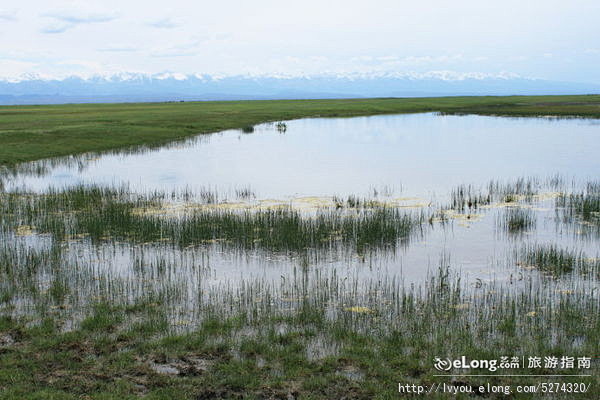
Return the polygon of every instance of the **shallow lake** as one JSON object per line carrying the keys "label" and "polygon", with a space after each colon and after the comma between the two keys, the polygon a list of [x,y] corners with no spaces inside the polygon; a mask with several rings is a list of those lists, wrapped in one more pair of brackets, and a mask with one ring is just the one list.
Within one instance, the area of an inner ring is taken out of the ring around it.
{"label": "shallow lake", "polygon": [[[368,252],[334,251],[310,259],[308,267],[325,274],[331,272],[357,280],[376,279],[397,279],[406,283],[421,283],[440,265],[448,265],[461,273],[467,284],[498,281],[517,285],[539,275],[538,271],[516,267],[514,253],[524,244],[556,244],[591,257],[599,257],[598,234],[585,235],[578,223],[566,224],[557,217],[556,199],[560,192],[577,192],[600,176],[600,121],[584,119],[510,118],[476,116],[449,116],[428,113],[348,118],[287,120],[285,131],[274,124],[263,124],[246,133],[234,130],[200,136],[154,149],[142,149],[98,155],[89,154],[25,164],[3,174],[5,191],[23,190],[38,192],[82,184],[127,185],[136,193],[190,191],[193,201],[202,199],[196,194],[208,191],[219,194],[210,202],[235,208],[291,205],[313,214],[322,209],[336,210],[334,197],[345,200],[348,196],[373,199],[412,213],[425,213],[428,220],[416,235],[396,246],[378,248]],[[183,250],[155,244],[135,245],[116,242],[92,245],[84,239],[71,241],[65,249],[65,261],[95,275],[105,273],[124,280],[130,297],[148,289],[137,284],[141,278],[131,267],[137,263],[160,264],[165,260],[175,267],[152,277],[160,286],[168,282],[183,286],[191,297],[203,287],[235,286],[250,279],[276,283],[307,263],[299,254],[270,252],[260,248],[250,251],[215,243]],[[491,181],[509,186],[520,179],[537,184],[535,195],[509,204],[502,200],[492,201],[481,208],[444,214],[447,221],[440,223],[438,209],[449,211],[449,203],[460,186],[484,191]],[[512,234],[505,229],[506,213],[519,208],[529,213],[532,220],[526,228]],[[50,238],[33,234],[5,234],[5,239],[28,246],[50,245]],[[581,285],[595,285],[597,281],[581,280]],[[88,282],[82,274],[77,280]]]}
{"label": "shallow lake", "polygon": [[445,196],[456,186],[462,184],[485,185],[491,180],[504,180],[531,176],[546,178],[558,174],[568,179],[586,180],[600,176],[600,121],[580,119],[516,118],[477,116],[447,116],[428,113],[349,118],[305,119],[286,122],[287,130],[282,133],[272,123],[255,127],[254,132],[228,131],[198,137],[159,149],[112,155],[74,157],[54,161],[48,172],[38,177],[24,174],[12,179],[10,184],[40,190],[52,186],[62,186],[84,183],[118,184],[127,183],[136,191],[210,188],[225,193],[236,188],[250,188],[258,198],[287,198],[295,196],[372,195],[373,189],[404,196],[430,197],[434,194]]}

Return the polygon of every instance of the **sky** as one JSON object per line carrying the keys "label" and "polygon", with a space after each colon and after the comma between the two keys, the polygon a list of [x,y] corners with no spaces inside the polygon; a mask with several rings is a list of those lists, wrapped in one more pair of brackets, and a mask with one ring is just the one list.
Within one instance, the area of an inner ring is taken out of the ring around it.
{"label": "sky", "polygon": [[0,77],[9,78],[32,74],[50,77],[105,75],[127,72],[148,73],[208,74],[222,76],[243,74],[276,75],[367,74],[389,73],[400,74],[429,74],[444,71],[452,76],[518,76],[562,81],[600,83],[600,0],[464,0],[450,1],[308,0],[291,2],[266,0],[238,1],[129,0],[73,1],[21,0],[17,2],[2,0],[0,4]]}

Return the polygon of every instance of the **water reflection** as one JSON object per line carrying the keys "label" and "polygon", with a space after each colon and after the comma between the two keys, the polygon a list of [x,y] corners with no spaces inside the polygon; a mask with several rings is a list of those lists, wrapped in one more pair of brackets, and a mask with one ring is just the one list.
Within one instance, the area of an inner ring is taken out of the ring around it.
{"label": "water reflection", "polygon": [[599,176],[600,129],[590,120],[552,120],[541,118],[504,118],[473,116],[444,116],[433,114],[400,115],[329,119],[305,119],[286,122],[285,135],[273,123],[255,126],[252,134],[230,131],[200,136],[158,148],[143,147],[111,154],[77,156],[25,164],[4,172],[7,188],[26,187],[42,192],[51,186],[58,187],[80,184],[128,184],[135,191],[197,189],[209,187],[222,192],[250,186],[259,198],[286,198],[293,196],[369,195],[374,189],[386,187],[398,194],[430,197],[434,194],[446,194],[456,186],[464,183],[485,184],[491,179],[513,179],[520,176],[550,176],[559,174],[584,180]]}

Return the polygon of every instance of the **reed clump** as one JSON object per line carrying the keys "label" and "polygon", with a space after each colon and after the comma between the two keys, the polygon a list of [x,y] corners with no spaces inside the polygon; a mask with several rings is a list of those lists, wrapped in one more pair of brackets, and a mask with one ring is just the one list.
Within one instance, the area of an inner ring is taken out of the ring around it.
{"label": "reed clump", "polygon": [[585,190],[579,193],[569,194],[564,194],[558,197],[556,201],[556,206],[563,209],[564,216],[568,219],[575,219],[589,224],[600,225],[600,182],[589,182],[587,185]]}
{"label": "reed clump", "polygon": [[[275,251],[300,251],[344,246],[360,251],[370,248],[393,246],[409,240],[412,235],[422,233],[422,225],[425,219],[423,212],[408,212],[372,203],[368,209],[364,201],[360,201],[361,209],[351,212],[334,209],[320,211],[315,215],[308,215],[289,207],[275,209],[241,210],[193,208],[188,212],[172,219],[145,211],[160,209],[164,195],[156,193],[146,196],[134,196],[124,188],[85,187],[81,186],[63,191],[51,191],[42,196],[14,193],[4,195],[1,211],[9,216],[6,222],[14,229],[21,225],[34,226],[38,232],[51,234],[58,240],[86,234],[95,243],[110,239],[131,241],[136,243],[157,242],[167,242],[182,247],[217,241],[245,249],[258,248]],[[210,197],[202,192],[202,197],[209,205],[219,196],[210,191]]]}
{"label": "reed clump", "polygon": [[556,245],[549,245],[531,244],[523,247],[515,253],[516,264],[526,268],[534,268],[551,274],[557,276],[573,272],[577,272],[581,275],[596,274],[600,271],[600,260],[586,256],[583,252],[579,251],[562,248]]}
{"label": "reed clump", "polygon": [[501,227],[510,234],[516,234],[528,231],[535,227],[536,221],[535,212],[528,208],[510,207],[499,217]]}

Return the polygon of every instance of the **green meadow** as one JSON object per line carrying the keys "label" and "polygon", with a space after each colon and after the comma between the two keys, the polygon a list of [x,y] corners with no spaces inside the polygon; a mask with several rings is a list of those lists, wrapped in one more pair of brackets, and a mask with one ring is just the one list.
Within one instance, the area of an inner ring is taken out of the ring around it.
{"label": "green meadow", "polygon": [[154,146],[193,135],[231,129],[239,129],[265,122],[314,117],[345,117],[386,114],[425,112],[515,116],[600,117],[600,95],[582,96],[447,97],[435,98],[397,98],[328,100],[250,101],[158,103],[128,104],[81,104],[38,106],[0,106],[0,163],[8,164],[93,151],[113,150],[133,146]]}

